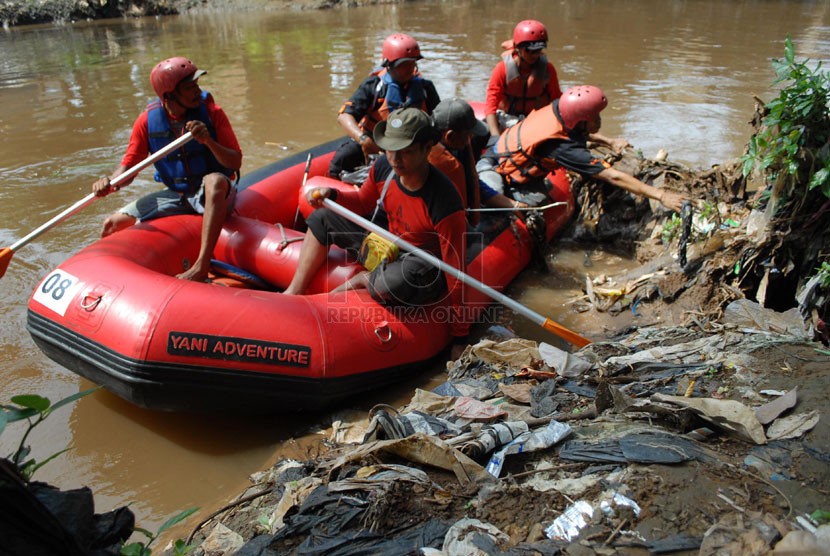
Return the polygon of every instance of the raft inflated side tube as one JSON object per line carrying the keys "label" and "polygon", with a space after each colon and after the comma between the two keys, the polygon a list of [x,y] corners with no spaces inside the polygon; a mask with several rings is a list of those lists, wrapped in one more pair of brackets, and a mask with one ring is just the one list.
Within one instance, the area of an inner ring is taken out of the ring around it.
{"label": "raft inflated side tube", "polygon": [[[214,257],[221,262],[251,274],[272,286],[270,290],[286,288],[291,281],[296,269],[305,234],[278,224],[274,225],[258,220],[235,215],[227,219],[214,252]],[[361,271],[362,267],[342,249],[334,248],[329,251],[328,262],[318,270],[308,288],[308,293],[320,293],[330,291]]]}

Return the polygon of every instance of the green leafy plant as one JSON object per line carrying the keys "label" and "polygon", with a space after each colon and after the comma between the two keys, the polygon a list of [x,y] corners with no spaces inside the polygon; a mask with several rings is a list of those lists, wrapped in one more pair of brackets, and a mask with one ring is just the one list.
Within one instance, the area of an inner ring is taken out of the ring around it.
{"label": "green leafy plant", "polygon": [[267,513],[260,514],[257,520],[256,528],[259,533],[264,534],[269,533],[273,525],[272,519],[272,515],[266,512]]}
{"label": "green leafy plant", "polygon": [[[142,534],[148,538],[147,542],[134,542],[122,546],[120,553],[123,556],[150,556],[152,553],[150,546],[162,533],[171,527],[182,521],[197,511],[199,507],[194,507],[183,511],[171,518],[161,525],[155,534],[143,528],[136,527],[135,531]],[[173,556],[185,556],[195,547],[186,543],[180,539],[175,541],[173,548]]]}
{"label": "green leafy plant", "polygon": [[824,260],[816,270],[821,287],[826,289],[830,289],[830,262]]}
{"label": "green leafy plant", "polygon": [[765,105],[767,112],[763,121],[765,128],[750,139],[747,153],[741,158],[744,177],[757,167],[765,173],[768,184],[778,185],[783,194],[789,194],[801,184],[807,184],[809,190],[817,188],[830,199],[830,117],[827,112],[830,99],[830,77],[822,68],[820,62],[812,69],[809,60],[796,61],[792,40],[788,37],[785,41],[785,56],[783,60],[774,59],[773,64],[777,77],[775,84],[789,82],[780,91],[779,96]]}
{"label": "green leafy plant", "polygon": [[[12,396],[10,404],[0,404],[0,435],[4,432],[8,424],[25,420],[29,424],[16,449],[8,458],[27,482],[31,481],[35,472],[47,463],[66,451],[69,448],[58,451],[40,462],[30,457],[31,447],[26,444],[32,431],[56,410],[77,400],[95,392],[102,387],[97,387],[68,396],[53,404],[47,397],[31,394]],[[151,556],[150,544],[158,538],[161,533],[190,516],[199,509],[194,507],[180,513],[165,522],[155,534],[137,527],[133,530],[140,533],[149,539],[146,543],[138,542],[122,545],[120,554],[124,556]],[[174,542],[172,556],[187,556],[195,547],[179,539]]]}
{"label": "green leafy plant", "polygon": [[664,244],[668,244],[679,235],[682,223],[682,219],[676,214],[672,213],[671,217],[664,222],[661,234],[661,240]]}
{"label": "green leafy plant", "polygon": [[700,217],[708,220],[719,215],[717,211],[717,207],[711,202],[705,201],[701,210],[700,211]]}
{"label": "green leafy plant", "polygon": [[28,421],[28,428],[24,433],[16,450],[8,458],[18,469],[26,481],[30,481],[35,472],[47,463],[66,451],[67,449],[58,451],[40,462],[30,457],[31,449],[26,443],[32,430],[45,420],[55,410],[90,394],[96,391],[101,387],[75,393],[53,404],[49,399],[38,395],[18,395],[11,398],[11,404],[0,405],[0,435],[5,429],[7,424],[24,420]]}
{"label": "green leafy plant", "polygon": [[821,524],[825,524],[830,523],[830,511],[817,509],[810,514],[810,518],[817,523]]}

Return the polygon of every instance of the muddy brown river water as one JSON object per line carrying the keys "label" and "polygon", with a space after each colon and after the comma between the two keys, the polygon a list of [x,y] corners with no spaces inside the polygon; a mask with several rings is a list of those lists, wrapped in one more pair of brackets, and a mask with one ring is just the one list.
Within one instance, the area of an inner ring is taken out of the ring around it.
{"label": "muddy brown river water", "polygon": [[[547,23],[551,36],[548,52],[564,87],[585,82],[603,87],[611,102],[603,117],[605,135],[624,136],[648,157],[665,148],[672,160],[704,168],[740,156],[749,134],[754,94],[767,100],[773,96],[771,58],[782,57],[784,36],[790,34],[800,57],[830,60],[830,2],[820,1],[733,0],[527,1],[468,1],[428,1],[343,10],[296,12],[216,12],[172,17],[106,21],[10,29],[0,32],[0,196],[3,212],[0,241],[6,247],[88,193],[91,181],[115,167],[127,142],[132,121],[151,96],[148,73],[157,60],[180,53],[210,72],[199,83],[226,109],[242,146],[247,171],[341,134],[334,117],[339,106],[378,60],[381,41],[389,32],[404,31],[418,39],[425,58],[419,65],[424,75],[434,81],[441,96],[483,100],[489,74],[516,21],[532,17]],[[53,414],[30,438],[38,460],[69,445],[70,450],[42,469],[37,477],[65,488],[87,485],[94,489],[99,512],[130,503],[141,526],[153,530],[175,512],[194,505],[204,508],[195,521],[245,486],[247,476],[283,455],[305,455],[295,436],[315,437],[336,418],[335,414],[249,418],[155,413],[139,409],[101,391]],[[92,385],[57,365],[38,352],[25,329],[26,300],[39,279],[75,251],[95,240],[104,216],[125,202],[155,187],[147,171],[131,188],[97,203],[16,253],[0,287],[0,344],[2,348],[1,401],[20,393],[37,393],[56,400]],[[566,302],[578,291],[586,273],[599,274],[628,262],[596,250],[587,269],[583,251],[557,253],[557,274],[525,273],[509,292],[525,304],[588,336],[603,334],[602,325],[571,312]],[[375,402],[402,403],[414,387],[440,383],[440,368],[431,368],[407,384],[354,402],[353,408],[365,410]],[[0,438],[0,454],[9,455],[23,430],[12,424]],[[520,334],[543,341],[544,335],[517,317],[508,320]]]}

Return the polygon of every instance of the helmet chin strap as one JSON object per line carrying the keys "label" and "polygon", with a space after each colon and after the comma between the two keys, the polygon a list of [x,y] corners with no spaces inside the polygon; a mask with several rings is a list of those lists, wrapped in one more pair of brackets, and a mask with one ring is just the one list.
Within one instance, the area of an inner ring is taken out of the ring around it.
{"label": "helmet chin strap", "polygon": [[[178,96],[173,92],[171,92],[166,94],[163,100],[164,107],[167,112],[175,116],[179,116],[183,113],[188,109],[179,101]],[[180,108],[176,110],[171,109],[170,103],[173,103]]]}

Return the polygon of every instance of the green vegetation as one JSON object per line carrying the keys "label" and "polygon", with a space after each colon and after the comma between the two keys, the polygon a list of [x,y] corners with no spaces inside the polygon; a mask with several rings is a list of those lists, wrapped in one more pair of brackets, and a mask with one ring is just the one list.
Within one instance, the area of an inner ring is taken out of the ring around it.
{"label": "green vegetation", "polygon": [[54,404],[47,398],[36,395],[19,395],[11,398],[12,405],[0,405],[0,435],[5,429],[7,424],[24,420],[28,421],[28,426],[15,452],[10,455],[9,459],[17,468],[21,475],[27,482],[31,480],[34,473],[44,465],[66,451],[65,449],[53,454],[41,462],[29,457],[31,449],[26,443],[32,430],[45,420],[54,410],[73,402],[92,393],[99,388],[80,392],[59,401]]}
{"label": "green vegetation", "polygon": [[817,189],[826,197],[830,198],[830,118],[827,111],[830,98],[830,76],[822,69],[820,61],[812,70],[808,60],[796,62],[793,44],[788,36],[785,42],[785,60],[772,60],[777,76],[774,84],[787,83],[776,98],[765,105],[764,129],[751,138],[747,152],[742,158],[744,177],[757,167],[764,173],[767,185],[779,190],[784,198],[796,194],[803,196],[807,191]]}
{"label": "green vegetation", "polygon": [[[135,531],[145,535],[148,539],[147,543],[137,542],[124,545],[119,553],[123,556],[149,556],[153,553],[149,547],[159,536],[163,532],[198,511],[198,507],[194,507],[181,512],[161,525],[157,532],[154,534],[144,529],[136,527]],[[172,556],[186,556],[195,546],[186,544],[183,540],[179,539],[174,542]]]}
{"label": "green vegetation", "polygon": [[826,289],[830,289],[830,262],[827,261],[823,261],[820,266],[816,269],[820,284],[822,288]]}
{"label": "green vegetation", "polygon": [[[0,404],[0,435],[4,432],[8,424],[26,420],[28,426],[21,439],[16,450],[8,456],[8,461],[11,462],[26,483],[31,482],[34,473],[43,466],[68,450],[64,448],[39,462],[30,456],[31,448],[27,442],[32,431],[56,410],[90,394],[100,389],[99,387],[71,395],[53,404],[48,398],[32,394],[12,396],[10,404]],[[148,537],[148,542],[135,542],[123,545],[119,554],[126,556],[149,556],[153,553],[149,547],[163,532],[191,515],[199,509],[194,507],[179,513],[164,523],[155,534],[137,527],[133,530]],[[172,556],[186,556],[194,547],[179,539],[174,542]]]}
{"label": "green vegetation", "polygon": [[122,17],[126,15],[159,15],[177,13],[181,5],[186,6],[189,2],[185,0],[134,0],[130,2],[124,2],[120,0],[100,0],[93,2],[78,0],[7,0],[0,3],[0,19],[5,26],[38,23],[63,23],[77,20]]}
{"label": "green vegetation", "polygon": [[[765,104],[756,123],[758,128],[749,141],[746,154],[741,158],[743,175],[760,179],[760,191],[751,202],[753,210],[763,211],[752,246],[744,252],[736,263],[735,272],[740,275],[741,288],[750,298],[763,290],[769,307],[785,310],[796,304],[795,294],[817,271],[822,277],[822,284],[830,284],[830,270],[821,261],[828,259],[826,247],[830,232],[830,131],[830,76],[820,62],[812,63],[808,60],[797,60],[792,42],[788,36],[785,41],[784,58],[772,60],[776,76],[774,84],[780,87],[777,97]],[[826,319],[830,307],[825,299],[818,296],[815,300],[819,318]]]}
{"label": "green vegetation", "polygon": [[672,213],[670,217],[663,224],[661,235],[661,242],[666,245],[670,244],[673,240],[679,236],[681,230],[682,220],[676,213]]}
{"label": "green vegetation", "polygon": [[816,522],[820,524],[826,524],[830,523],[830,511],[822,510],[816,510],[810,514],[810,518]]}
{"label": "green vegetation", "polygon": [[703,206],[700,210],[700,217],[707,220],[715,218],[719,218],[719,214],[716,205],[709,201],[704,201]]}

